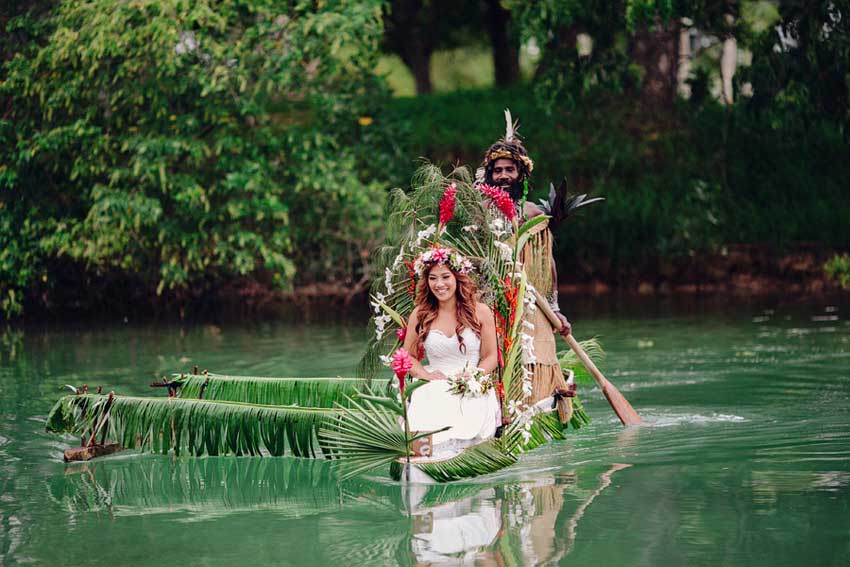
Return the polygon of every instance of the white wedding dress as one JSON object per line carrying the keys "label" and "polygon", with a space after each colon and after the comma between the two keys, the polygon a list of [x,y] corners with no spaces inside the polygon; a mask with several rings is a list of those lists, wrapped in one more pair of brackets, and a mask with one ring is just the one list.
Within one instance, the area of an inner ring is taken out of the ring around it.
{"label": "white wedding dress", "polygon": [[[451,393],[448,380],[433,380],[413,392],[408,410],[408,418],[411,431],[428,431],[450,426],[448,430],[434,434],[430,460],[444,459],[457,455],[464,448],[493,438],[497,426],[501,423],[500,406],[494,389],[490,389],[486,394],[477,396],[467,394],[462,396]],[[431,330],[427,336],[424,345],[428,363],[425,367],[429,372],[440,371],[448,377],[463,371],[467,367],[474,370],[480,361],[480,340],[471,329],[464,329],[461,334],[463,338],[466,352],[461,352],[457,336],[449,337],[437,330]]]}

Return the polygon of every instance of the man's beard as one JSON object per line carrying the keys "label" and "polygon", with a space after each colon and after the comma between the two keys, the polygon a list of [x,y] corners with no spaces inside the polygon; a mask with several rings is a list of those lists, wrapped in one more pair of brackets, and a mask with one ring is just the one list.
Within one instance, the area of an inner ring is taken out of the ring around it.
{"label": "man's beard", "polygon": [[524,190],[523,183],[518,179],[512,182],[505,181],[501,182],[498,186],[502,189],[506,191],[515,202],[520,200],[522,198]]}

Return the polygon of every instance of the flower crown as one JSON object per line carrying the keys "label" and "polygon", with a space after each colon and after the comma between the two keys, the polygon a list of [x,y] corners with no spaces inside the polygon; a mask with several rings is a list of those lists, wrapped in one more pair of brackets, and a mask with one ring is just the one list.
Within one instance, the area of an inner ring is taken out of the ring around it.
{"label": "flower crown", "polygon": [[413,267],[417,275],[421,277],[426,267],[430,267],[438,265],[448,265],[452,271],[462,274],[469,274],[474,268],[473,263],[457,252],[445,247],[437,245],[424,251],[416,260]]}

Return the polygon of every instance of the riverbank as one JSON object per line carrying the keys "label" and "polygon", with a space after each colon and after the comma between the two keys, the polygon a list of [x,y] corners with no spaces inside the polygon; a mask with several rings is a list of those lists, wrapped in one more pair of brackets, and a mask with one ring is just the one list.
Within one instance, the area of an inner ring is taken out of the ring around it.
{"label": "riverbank", "polygon": [[[647,263],[637,272],[616,272],[609,260],[598,258],[593,265],[579,264],[571,269],[559,264],[559,293],[574,300],[583,297],[701,297],[736,298],[743,300],[783,296],[790,299],[816,296],[847,295],[838,283],[829,279],[824,272],[824,263],[838,251],[830,248],[813,245],[802,245],[780,252],[764,246],[737,245],[712,253],[702,253],[668,262],[657,259]],[[195,296],[185,295],[181,304],[176,298],[158,296],[153,292],[133,291],[124,283],[98,288],[100,293],[86,297],[85,301],[72,295],[49,304],[50,309],[31,307],[15,323],[61,322],[74,319],[146,321],[182,321],[302,320],[312,322],[332,322],[335,318],[362,319],[368,317],[368,281],[348,282],[317,282],[295,287],[287,291],[274,290],[260,281],[242,280]]]}

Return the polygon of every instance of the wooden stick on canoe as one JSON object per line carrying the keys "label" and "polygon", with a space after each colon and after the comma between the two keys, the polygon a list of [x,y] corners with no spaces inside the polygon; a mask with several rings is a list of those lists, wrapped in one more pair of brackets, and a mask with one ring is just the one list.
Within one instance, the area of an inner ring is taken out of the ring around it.
{"label": "wooden stick on canoe", "polygon": [[[625,426],[640,425],[643,421],[631,405],[613,384],[609,381],[605,377],[583,350],[571,334],[563,338],[575,353],[592,376],[602,391],[617,416]],[[563,326],[548,303],[537,290],[533,290],[538,308],[542,310],[544,314],[557,331]]]}

